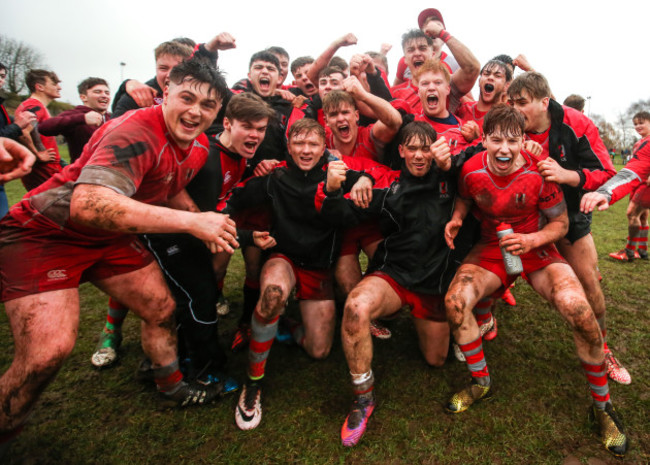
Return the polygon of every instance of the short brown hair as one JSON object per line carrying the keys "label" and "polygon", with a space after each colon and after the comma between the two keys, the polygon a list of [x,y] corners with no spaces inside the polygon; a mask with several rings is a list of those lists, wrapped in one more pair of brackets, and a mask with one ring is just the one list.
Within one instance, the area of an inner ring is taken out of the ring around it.
{"label": "short brown hair", "polygon": [[36,85],[38,84],[45,85],[48,78],[52,79],[54,83],[62,82],[61,81],[56,74],[52,71],[45,70],[41,69],[32,69],[27,72],[25,76],[25,82],[30,92],[32,93],[36,91]]}
{"label": "short brown hair", "polygon": [[323,98],[322,107],[324,114],[326,114],[332,111],[339,109],[341,105],[345,103],[350,105],[356,110],[357,108],[356,103],[352,95],[345,91],[341,90],[334,90],[329,93]]}
{"label": "short brown hair", "polygon": [[79,84],[77,88],[80,95],[85,94],[89,91],[88,90],[98,85],[103,85],[108,87],[108,83],[104,79],[96,77],[89,77],[84,80]]}
{"label": "short brown hair", "polygon": [[230,100],[225,111],[225,117],[232,122],[232,120],[237,120],[246,122],[257,121],[267,118],[271,120],[275,118],[275,111],[261,98],[257,95],[251,92],[245,92],[233,96]]}
{"label": "short brown hair", "polygon": [[325,130],[316,120],[309,118],[302,118],[294,123],[289,130],[288,135],[288,139],[291,140],[295,136],[304,134],[305,135],[312,133],[314,133],[324,142],[326,137],[325,134]]}
{"label": "short brown hair", "polygon": [[451,78],[449,71],[445,65],[438,59],[428,59],[418,68],[413,77],[418,81],[422,75],[427,72],[431,72],[435,74],[442,74],[445,78],[448,84]]}
{"label": "short brown hair", "polygon": [[512,106],[504,104],[497,104],[492,106],[484,118],[483,125],[483,133],[486,136],[500,132],[505,135],[512,136],[523,136],[525,129],[525,120],[523,115]]}
{"label": "short brown hair", "polygon": [[634,115],[633,120],[641,120],[650,121],[650,112],[646,111],[640,111]]}
{"label": "short brown hair", "polygon": [[563,105],[573,108],[579,111],[583,111],[585,104],[585,98],[577,94],[571,94],[564,100]]}
{"label": "short brown hair", "polygon": [[175,40],[161,43],[156,47],[154,51],[156,61],[160,57],[164,55],[179,56],[185,59],[189,58],[193,53],[193,49],[189,46],[181,43]]}
{"label": "short brown hair", "polygon": [[541,73],[535,72],[527,72],[518,76],[513,80],[508,89],[508,97],[511,99],[521,95],[524,90],[534,99],[543,99],[551,96],[551,91],[547,80]]}
{"label": "short brown hair", "polygon": [[398,138],[400,145],[405,145],[413,139],[418,139],[423,146],[433,144],[437,139],[437,133],[433,127],[428,123],[424,121],[414,121],[404,126],[400,131]]}

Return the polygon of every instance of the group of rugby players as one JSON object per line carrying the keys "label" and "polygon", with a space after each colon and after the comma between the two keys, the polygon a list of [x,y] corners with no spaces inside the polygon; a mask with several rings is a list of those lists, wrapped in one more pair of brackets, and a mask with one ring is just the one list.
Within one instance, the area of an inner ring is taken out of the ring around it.
{"label": "group of rugby players", "polygon": [[[0,448],[20,433],[37,399],[73,349],[79,324],[79,283],[89,281],[109,295],[108,316],[91,363],[100,368],[115,363],[122,336],[120,327],[129,310],[141,318],[142,347],[146,356],[138,370],[139,378],[154,382],[165,403],[182,406],[208,404],[241,386],[224,372],[226,355],[218,340],[217,317],[227,305],[221,291],[232,252],[241,247],[246,269],[243,313],[232,348],[248,347],[248,374],[235,409],[236,425],[246,431],[260,424],[266,361],[275,338],[289,338],[317,360],[329,356],[337,320],[335,289],[344,303],[341,336],[355,398],[340,432],[343,446],[357,445],[375,408],[372,335],[388,335],[374,320],[410,308],[424,359],[432,366],[443,366],[451,346],[468,367],[472,382],[448,400],[446,410],[455,415],[492,395],[492,383],[481,342],[496,337],[496,320],[490,309],[519,275],[506,271],[502,253],[520,257],[526,281],[556,308],[569,325],[593,400],[593,413],[606,448],[616,456],[625,455],[629,441],[609,395],[608,378],[629,385],[631,377],[606,344],[605,303],[599,280],[590,212],[626,195],[650,174],[641,154],[617,175],[594,124],[580,112],[556,103],[544,76],[532,70],[524,57],[497,56],[482,67],[468,48],[446,30],[440,11],[426,8],[418,17],[419,28],[403,34],[403,61],[394,86],[388,85],[385,52],[354,55],[348,63],[335,56],[339,48],[357,43],[352,33],[336,40],[318,58],[300,57],[290,63],[295,85],[284,85],[290,62],[286,50],[275,46],[252,55],[248,75],[229,90],[216,65],[219,51],[235,48],[235,38],[224,32],[203,45],[177,38],[156,48],[156,76],[146,83],[127,79],[118,90],[110,116],[107,82],[93,77],[78,86],[83,105],[50,119],[45,106],[60,93],[56,74],[36,69],[27,78],[32,95],[16,112],[12,140],[0,138],[0,182],[21,177],[29,193],[0,221],[0,291],[15,339],[15,359],[0,380]],[[69,143],[72,163],[63,168],[52,135],[63,134]],[[299,303],[300,322],[282,316],[293,291]],[[649,151],[647,130],[636,152]],[[362,274],[359,253],[368,255],[368,269]],[[478,78],[479,98],[474,102],[470,93]],[[513,229],[499,238],[496,229]],[[525,72],[513,79],[517,66]],[[638,117],[650,127],[646,114]]]}

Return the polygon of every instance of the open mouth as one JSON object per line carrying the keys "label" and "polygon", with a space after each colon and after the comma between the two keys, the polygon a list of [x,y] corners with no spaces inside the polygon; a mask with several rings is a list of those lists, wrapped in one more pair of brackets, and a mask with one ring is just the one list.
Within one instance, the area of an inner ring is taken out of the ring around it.
{"label": "open mouth", "polygon": [[437,106],[439,100],[438,96],[434,95],[428,95],[426,99],[429,106]]}
{"label": "open mouth", "polygon": [[310,82],[305,85],[305,90],[310,93],[316,90],[315,86]]}
{"label": "open mouth", "polygon": [[500,169],[501,170],[507,170],[510,166],[513,159],[510,157],[496,156],[498,157],[495,157],[496,164],[496,168]]}
{"label": "open mouth", "polygon": [[486,93],[490,93],[494,91],[494,85],[490,84],[486,84],[484,87],[484,90]]}
{"label": "open mouth", "polygon": [[345,138],[349,136],[350,134],[350,129],[349,125],[345,124],[337,127],[339,133],[342,138]]}
{"label": "open mouth", "polygon": [[181,117],[180,122],[183,127],[189,131],[193,131],[194,130],[199,126],[199,122],[193,122],[182,118]]}
{"label": "open mouth", "polygon": [[257,142],[245,142],[244,145],[250,152],[255,151],[257,147]]}
{"label": "open mouth", "polygon": [[424,60],[417,60],[413,62],[413,66],[416,68],[418,68],[424,64]]}
{"label": "open mouth", "polygon": [[260,89],[265,90],[267,90],[266,91],[270,89],[270,79],[266,77],[262,77],[261,79],[260,77],[259,83]]}

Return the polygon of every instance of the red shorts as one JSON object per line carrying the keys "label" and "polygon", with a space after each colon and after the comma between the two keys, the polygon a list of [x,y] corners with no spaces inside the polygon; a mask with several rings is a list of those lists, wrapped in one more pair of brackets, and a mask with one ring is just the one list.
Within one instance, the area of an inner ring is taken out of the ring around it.
{"label": "red shorts", "polygon": [[284,260],[290,264],[296,280],[296,298],[299,300],[334,300],[334,295],[333,276],[331,270],[309,270],[295,266],[291,259],[282,254],[271,254],[268,260],[276,258]]}
{"label": "red shorts", "polygon": [[83,240],[77,235],[68,235],[64,232],[56,230],[27,229],[13,226],[12,222],[13,218],[6,218],[3,222],[0,237],[0,301],[6,301],[38,293],[79,287],[80,282],[101,280],[113,276],[130,272],[145,267],[153,261],[153,257],[134,235],[121,236],[109,242],[94,242],[90,240]]}
{"label": "red shorts", "polygon": [[359,255],[360,251],[372,244],[383,240],[383,237],[379,229],[379,225],[377,221],[368,221],[347,229],[344,231],[342,241],[340,256],[353,255]]}
{"label": "red shorts", "polygon": [[631,195],[631,200],[641,207],[644,208],[650,208],[650,187],[645,184],[645,181],[635,189]]}
{"label": "red shorts", "polygon": [[[505,267],[501,250],[498,245],[481,242],[474,247],[463,263],[473,264],[492,272],[498,276],[506,289],[517,279],[518,275],[508,275],[505,270]],[[540,247],[520,256],[523,265],[524,273],[528,274],[541,269],[553,263],[567,263],[559,253],[554,245],[551,244],[546,246]]]}
{"label": "red shorts", "polygon": [[374,272],[365,276],[372,276],[380,278],[387,282],[400,298],[402,306],[407,305],[410,307],[413,317],[421,319],[439,322],[447,322],[444,300],[444,296],[425,294],[411,291],[403,287],[387,274],[382,272]]}

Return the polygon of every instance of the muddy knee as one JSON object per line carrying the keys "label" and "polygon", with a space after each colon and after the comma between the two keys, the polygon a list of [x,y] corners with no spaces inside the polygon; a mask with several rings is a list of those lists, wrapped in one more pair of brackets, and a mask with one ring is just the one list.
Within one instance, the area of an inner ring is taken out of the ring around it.
{"label": "muddy knee", "polygon": [[350,336],[361,332],[366,327],[369,331],[370,319],[369,315],[370,313],[370,308],[361,299],[349,298],[345,306],[342,324],[343,333]]}
{"label": "muddy knee", "polygon": [[462,297],[456,294],[448,293],[445,297],[445,305],[447,320],[452,331],[455,331],[460,328],[464,320],[465,301]]}
{"label": "muddy knee", "polygon": [[278,316],[284,308],[285,304],[282,288],[277,285],[269,285],[265,287],[261,296],[261,301],[260,312],[263,317],[269,319]]}

